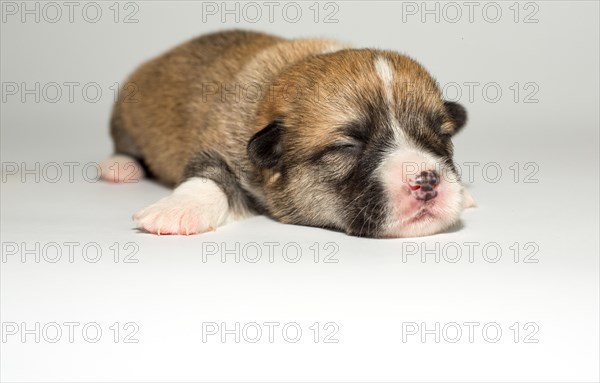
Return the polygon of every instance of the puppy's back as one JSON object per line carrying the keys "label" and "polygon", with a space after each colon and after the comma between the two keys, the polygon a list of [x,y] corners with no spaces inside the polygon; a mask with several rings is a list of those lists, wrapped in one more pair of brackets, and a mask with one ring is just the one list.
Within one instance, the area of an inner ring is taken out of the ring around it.
{"label": "puppy's back", "polygon": [[125,154],[142,160],[159,180],[172,186],[182,180],[184,168],[194,154],[204,146],[228,139],[228,132],[219,132],[214,129],[206,129],[206,116],[222,96],[221,88],[232,82],[236,75],[250,59],[259,52],[283,39],[265,34],[245,31],[226,31],[202,36],[178,46],[164,54],[143,64],[126,81],[113,111],[111,130],[117,154]]}

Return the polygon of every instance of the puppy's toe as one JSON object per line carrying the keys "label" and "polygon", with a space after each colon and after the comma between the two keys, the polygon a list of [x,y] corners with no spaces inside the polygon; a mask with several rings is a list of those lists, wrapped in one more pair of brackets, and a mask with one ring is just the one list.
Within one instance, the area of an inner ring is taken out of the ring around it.
{"label": "puppy's toe", "polygon": [[208,211],[204,211],[202,203],[193,198],[183,198],[176,196],[169,196],[145,208],[134,214],[133,218],[139,228],[151,233],[161,235],[187,235],[198,234],[213,230],[211,223],[211,218]]}

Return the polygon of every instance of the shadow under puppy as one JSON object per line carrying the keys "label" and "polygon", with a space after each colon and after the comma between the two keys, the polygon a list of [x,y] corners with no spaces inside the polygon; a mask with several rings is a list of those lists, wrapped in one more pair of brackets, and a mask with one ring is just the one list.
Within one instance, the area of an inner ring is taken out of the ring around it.
{"label": "shadow under puppy", "polygon": [[288,40],[266,34],[243,31],[230,31],[205,35],[183,44],[140,66],[127,81],[113,110],[111,129],[116,154],[101,164],[103,178],[115,182],[138,179],[149,173],[163,183],[175,187],[173,193],[136,213],[134,219],[140,229],[157,234],[193,234],[206,232],[233,221],[257,214],[265,214],[283,223],[314,226],[343,231],[351,235],[374,237],[404,237],[434,234],[455,224],[464,208],[473,205],[473,201],[460,182],[452,158],[451,137],[466,123],[466,111],[459,104],[444,101],[435,81],[420,64],[408,57],[394,52],[370,49],[353,49],[334,41],[318,39]]}

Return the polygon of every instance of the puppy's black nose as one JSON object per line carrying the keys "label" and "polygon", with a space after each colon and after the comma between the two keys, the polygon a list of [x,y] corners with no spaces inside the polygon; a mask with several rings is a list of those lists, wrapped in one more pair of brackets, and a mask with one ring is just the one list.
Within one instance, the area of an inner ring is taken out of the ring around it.
{"label": "puppy's black nose", "polygon": [[427,201],[432,199],[437,196],[437,192],[435,189],[440,182],[438,174],[434,171],[422,171],[415,179],[415,186],[411,187],[414,197],[419,200]]}
{"label": "puppy's black nose", "polygon": [[434,189],[439,183],[439,177],[435,171],[422,171],[415,179],[415,183],[420,186],[421,186],[421,190],[426,191],[430,191]]}

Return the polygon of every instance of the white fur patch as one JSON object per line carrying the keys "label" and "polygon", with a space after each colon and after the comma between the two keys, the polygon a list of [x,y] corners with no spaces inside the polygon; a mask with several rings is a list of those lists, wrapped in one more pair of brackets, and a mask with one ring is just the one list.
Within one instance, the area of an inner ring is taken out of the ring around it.
{"label": "white fur patch", "polygon": [[387,95],[389,96],[387,101],[391,101],[391,87],[394,76],[393,71],[388,60],[382,57],[378,56],[375,60],[375,66],[377,73],[383,84]]}
{"label": "white fur patch", "polygon": [[379,56],[375,58],[374,64],[377,74],[382,83],[387,105],[389,120],[393,125],[395,141],[400,149],[409,146],[409,141],[400,126],[395,114],[396,102],[395,104],[393,93],[394,70],[390,63],[386,58]]}
{"label": "white fur patch", "polygon": [[[417,150],[399,150],[388,155],[381,163],[377,171],[390,202],[390,217],[386,231],[388,237],[410,237],[434,234],[445,229],[457,221],[463,208],[463,187],[450,170],[431,154]],[[436,171],[440,178],[440,182],[436,189],[438,193],[437,197],[426,203],[415,199],[408,186],[421,171]],[[424,209],[430,215],[419,222],[412,222],[414,218],[419,216]]]}
{"label": "white fur patch", "polygon": [[334,53],[350,47],[337,43],[331,42],[333,43],[328,44],[321,52],[323,54]]}
{"label": "white fur patch", "polygon": [[214,181],[200,177],[195,177],[184,182],[174,190],[172,194],[145,208],[134,214],[133,218],[139,228],[151,233],[162,234],[188,235],[201,233],[214,230],[232,219],[229,209],[227,197]]}

